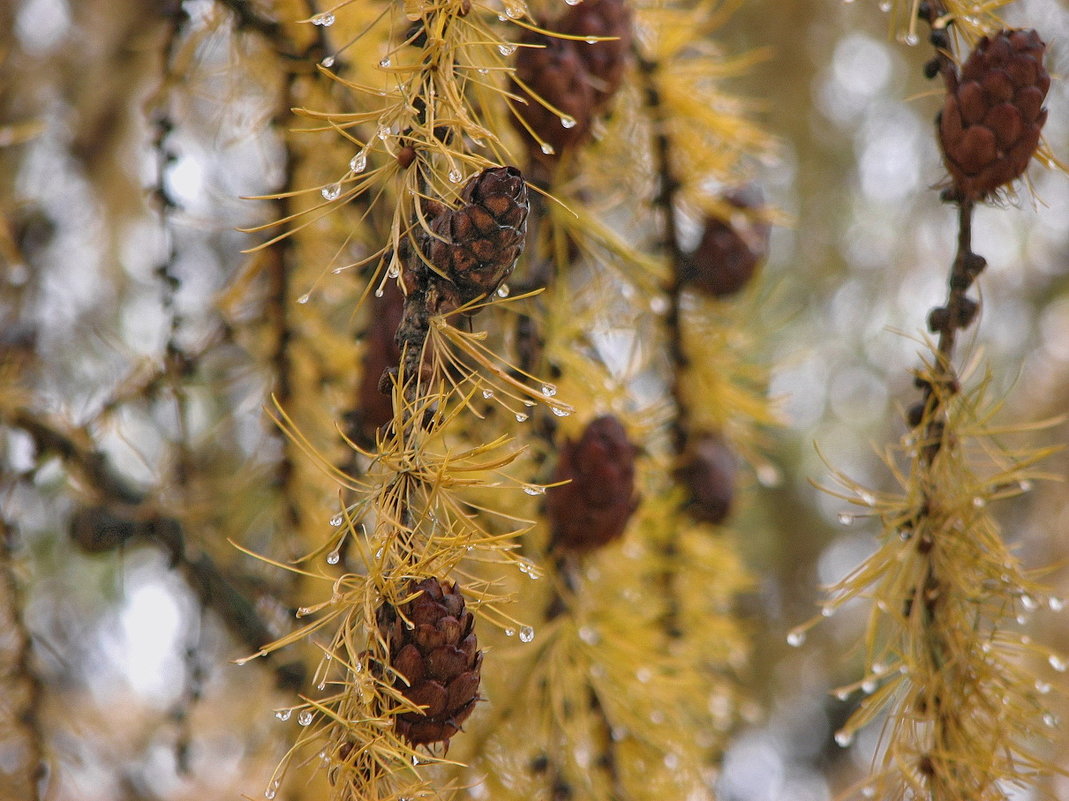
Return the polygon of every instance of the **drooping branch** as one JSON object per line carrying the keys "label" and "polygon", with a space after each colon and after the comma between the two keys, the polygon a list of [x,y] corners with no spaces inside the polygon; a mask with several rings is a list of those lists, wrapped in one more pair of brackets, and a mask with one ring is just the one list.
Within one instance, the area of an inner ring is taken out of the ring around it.
{"label": "drooping branch", "polygon": [[[257,651],[276,636],[258,614],[252,601],[208,554],[187,549],[184,527],[181,521],[163,512],[148,495],[134,486],[111,466],[106,455],[90,446],[86,432],[68,431],[27,409],[0,410],[0,423],[23,430],[32,438],[39,454],[50,453],[57,454],[85,485],[94,502],[75,511],[71,521],[71,537],[87,552],[99,552],[117,549],[127,543],[150,542],[163,549],[203,606],[216,612],[237,640],[250,649]],[[304,678],[303,668],[298,662],[273,666],[279,687],[300,688]]]}

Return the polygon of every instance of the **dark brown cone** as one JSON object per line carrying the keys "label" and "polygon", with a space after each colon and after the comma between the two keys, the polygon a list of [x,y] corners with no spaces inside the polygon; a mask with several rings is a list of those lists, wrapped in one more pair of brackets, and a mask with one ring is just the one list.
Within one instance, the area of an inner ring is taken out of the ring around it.
{"label": "dark brown cone", "polygon": [[764,205],[761,190],[753,184],[735,191],[724,198],[740,211],[736,219],[726,222],[714,217],[707,218],[700,242],[694,251],[686,256],[679,268],[679,276],[681,281],[708,295],[720,298],[729,296],[741,290],[752,278],[757,268],[767,257],[770,232],[769,223],[740,212],[757,209]]}
{"label": "dark brown cone", "polygon": [[1036,149],[1047,113],[1043,105],[1051,80],[1043,65],[1045,45],[1034,30],[1007,30],[981,40],[962,68],[959,79],[951,81],[938,122],[938,136],[945,164],[961,197],[978,199],[1013,181],[1023,173]]}
{"label": "dark brown cone", "polygon": [[484,295],[492,295],[511,273],[525,244],[527,219],[529,204],[526,184],[519,170],[512,166],[485,169],[468,182],[462,192],[462,204],[459,208],[441,211],[430,223],[431,235],[427,240],[425,251],[431,263],[446,274],[456,287],[461,305]]}
{"label": "dark brown cone", "polygon": [[547,514],[552,530],[551,546],[556,549],[580,553],[597,549],[620,537],[638,504],[634,494],[634,462],[636,451],[620,422],[613,416],[605,416],[596,419],[589,424],[577,442],[566,441],[561,448],[559,459],[552,482],[569,481],[569,483],[547,489]]}
{"label": "dark brown cone", "polygon": [[578,54],[586,68],[588,81],[594,90],[595,112],[604,109],[619,88],[622,81],[632,38],[631,11],[624,0],[585,0],[567,10],[553,29],[567,35],[580,36],[585,39],[593,37],[616,37],[607,41],[577,42]]}
{"label": "dark brown cone", "polygon": [[562,114],[550,111],[518,83],[513,89],[527,104],[517,104],[517,112],[522,120],[553,151],[547,154],[519,120],[512,120],[523,136],[533,157],[540,160],[553,159],[586,139],[591,129],[596,94],[579,49],[588,45],[528,31],[521,40],[516,59],[515,77]]}
{"label": "dark brown cone", "polygon": [[385,370],[398,367],[401,354],[396,342],[396,333],[403,317],[404,297],[394,281],[387,281],[382,297],[372,297],[370,304],[370,317],[364,338],[365,349],[362,359],[362,372],[357,391],[356,408],[352,416],[352,429],[350,433],[354,440],[363,444],[374,443],[377,429],[391,420],[393,416],[392,401],[389,384],[384,388],[379,385]]}
{"label": "dark brown cone", "polygon": [[472,613],[466,611],[464,598],[454,584],[430,578],[410,583],[409,594],[419,592],[418,596],[402,605],[401,612],[413,626],[411,630],[393,605],[383,604],[377,612],[377,624],[389,648],[391,666],[400,676],[393,687],[414,704],[425,707],[423,712],[405,712],[396,717],[396,731],[413,745],[426,745],[443,742],[447,745],[473,710],[478,699],[482,654],[478,649]]}
{"label": "dark brown cone", "polygon": [[676,478],[688,491],[685,509],[695,520],[715,524],[722,523],[730,514],[734,498],[736,467],[735,457],[719,435],[706,433],[696,436],[688,445],[681,458],[681,463],[676,472]]}

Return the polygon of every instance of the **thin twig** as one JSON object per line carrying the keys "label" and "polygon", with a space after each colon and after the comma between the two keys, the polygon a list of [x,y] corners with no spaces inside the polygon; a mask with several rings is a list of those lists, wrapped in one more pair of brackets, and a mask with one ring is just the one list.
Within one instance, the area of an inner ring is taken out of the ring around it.
{"label": "thin twig", "polygon": [[[0,600],[7,608],[5,621],[13,635],[7,649],[7,659],[2,671],[4,702],[0,706],[11,713],[2,723],[26,750],[14,749],[20,756],[18,766],[22,768],[22,781],[9,789],[18,797],[31,801],[40,801],[42,771],[46,770],[44,733],[41,725],[40,712],[43,699],[43,686],[32,663],[33,641],[24,617],[25,597],[14,569],[14,544],[17,536],[10,522],[0,516]],[[1,771],[8,781],[15,781],[16,772],[9,763]]]}

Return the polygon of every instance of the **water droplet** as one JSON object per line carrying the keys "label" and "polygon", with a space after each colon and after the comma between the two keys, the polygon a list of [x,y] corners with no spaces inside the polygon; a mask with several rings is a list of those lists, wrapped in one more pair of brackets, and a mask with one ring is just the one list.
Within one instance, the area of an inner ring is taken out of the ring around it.
{"label": "water droplet", "polygon": [[912,32],[908,32],[905,36],[903,40],[907,46],[914,46],[918,44],[919,38],[917,34]]}
{"label": "water droplet", "polygon": [[278,788],[279,788],[280,784],[279,780],[273,780],[264,791],[264,797],[270,801],[276,797]]}
{"label": "water droplet", "polygon": [[849,747],[853,741],[853,733],[845,730],[840,730],[834,734],[834,739],[837,745],[844,748]]}
{"label": "water droplet", "polygon": [[379,67],[385,69],[391,67],[391,59],[387,57],[379,60]]}
{"label": "water droplet", "polygon": [[504,629],[504,633],[506,637],[513,637],[516,633],[515,629],[511,628],[512,627],[508,627]]}
{"label": "water droplet", "polygon": [[597,37],[588,37],[584,40],[588,45],[592,45],[597,43],[598,41]]}
{"label": "water droplet", "polygon": [[581,626],[578,631],[578,635],[581,641],[588,645],[597,645],[600,641],[600,636],[598,632],[595,628],[588,626]]}
{"label": "water droplet", "polygon": [[377,137],[381,140],[385,140],[389,137],[391,132],[389,127],[385,125],[379,125],[376,133]]}
{"label": "water droplet", "polygon": [[871,798],[875,797],[876,793],[876,788],[870,785],[866,785],[862,790],[862,796],[866,798]]}
{"label": "water droplet", "polygon": [[366,169],[367,161],[367,153],[363,150],[353,156],[349,163],[350,170],[354,173],[361,173]]}
{"label": "water droplet", "polygon": [[1048,599],[1048,606],[1051,611],[1055,612],[1059,612],[1063,611],[1065,607],[1065,603],[1064,599],[1057,597],[1052,597]]}
{"label": "water droplet", "polygon": [[1027,610],[1032,611],[1038,608],[1039,604],[1035,599],[1028,595],[1023,595],[1021,598],[1021,603],[1023,607]]}
{"label": "water droplet", "polygon": [[339,514],[330,519],[329,524],[333,527],[341,526],[344,521],[343,515]]}
{"label": "water droplet", "polygon": [[769,487],[778,487],[782,479],[780,472],[775,466],[766,463],[756,467],[756,476],[758,481],[762,486]]}
{"label": "water droplet", "polygon": [[992,647],[990,642],[985,641],[980,646],[982,653],[986,654],[991,652]]}
{"label": "water droplet", "polygon": [[300,712],[298,716],[298,724],[303,727],[310,725],[313,719],[313,714],[311,710],[305,709]]}
{"label": "water droplet", "polygon": [[495,396],[493,390],[487,389],[483,389],[481,394],[484,399],[491,399]]}
{"label": "water droplet", "polygon": [[613,726],[610,732],[611,739],[615,742],[619,742],[626,738],[628,733],[627,729],[621,726]]}
{"label": "water droplet", "polygon": [[542,143],[540,147],[541,151],[546,155],[552,155],[556,152],[553,146],[548,143]]}
{"label": "water droplet", "polygon": [[1037,692],[1043,695],[1048,694],[1052,688],[1051,684],[1041,680],[1037,680],[1034,685]]}
{"label": "water droplet", "polygon": [[347,267],[338,267],[331,270],[331,275],[337,275],[341,274],[346,271]]}
{"label": "water droplet", "polygon": [[864,681],[861,685],[861,691],[867,695],[871,695],[875,691],[877,687],[877,681],[870,679]]}
{"label": "water droplet", "polygon": [[509,297],[510,289],[507,284],[503,283],[496,289],[496,293],[499,297],[504,298]]}
{"label": "water droplet", "polygon": [[874,506],[876,500],[874,495],[866,491],[862,491],[859,496],[863,503],[868,506]]}
{"label": "water droplet", "polygon": [[324,199],[328,201],[332,201],[338,198],[341,193],[341,187],[340,183],[333,183],[322,188],[321,193]]}
{"label": "water droplet", "polygon": [[569,115],[565,115],[560,117],[560,122],[562,127],[568,129],[574,128],[577,124],[577,120],[573,117]]}
{"label": "water droplet", "polygon": [[574,6],[579,4],[583,1],[581,0],[565,0],[566,4],[570,6]]}
{"label": "water droplet", "polygon": [[673,771],[677,769],[681,760],[678,755],[670,752],[665,755],[663,761],[666,768]]}
{"label": "water droplet", "polygon": [[660,724],[664,722],[666,718],[665,713],[661,710],[658,709],[651,712],[650,717],[650,721],[655,724]]}
{"label": "water droplet", "polygon": [[326,27],[330,27],[335,23],[336,19],[333,13],[329,11],[320,13],[312,17],[311,20],[314,25]]}
{"label": "water droplet", "polygon": [[1048,661],[1051,667],[1058,672],[1065,672],[1068,665],[1063,659],[1056,655],[1053,654],[1049,656]]}
{"label": "water droplet", "polygon": [[533,641],[535,634],[533,627],[529,626],[522,626],[519,631],[519,640],[524,643],[529,643]]}
{"label": "water droplet", "polygon": [[514,7],[510,6],[506,8],[506,16],[511,19],[515,19],[519,18],[523,16],[523,11]]}
{"label": "water droplet", "polygon": [[565,417],[569,416],[571,412],[568,409],[554,406],[550,408],[554,415],[560,417]]}
{"label": "water droplet", "polygon": [[825,605],[821,607],[821,615],[826,618],[832,617],[835,613],[837,611],[835,607],[829,605]]}
{"label": "water droplet", "polygon": [[879,8],[882,12],[887,13],[892,9],[893,3],[889,0],[882,0],[879,4]]}
{"label": "water droplet", "polygon": [[306,293],[297,298],[296,303],[303,305],[308,303],[310,299],[310,293]]}
{"label": "water droplet", "polygon": [[852,525],[855,519],[853,514],[846,512],[839,512],[837,515],[837,519],[840,524],[844,526],[848,526]]}
{"label": "water droplet", "polygon": [[1019,489],[1023,492],[1027,492],[1034,488],[1033,482],[1029,480],[1021,480],[1018,484]]}
{"label": "water droplet", "polygon": [[1042,718],[1045,725],[1051,728],[1057,728],[1058,722],[1056,716],[1049,712],[1044,714]]}
{"label": "water droplet", "polygon": [[325,690],[326,685],[326,681],[324,680],[317,684],[317,690],[321,691]]}
{"label": "water droplet", "polygon": [[636,672],[636,678],[639,682],[644,684],[649,682],[653,677],[652,671],[646,667],[641,667]]}
{"label": "water droplet", "polygon": [[544,495],[545,493],[545,488],[541,486],[535,485],[525,485],[523,489],[526,494],[533,496]]}
{"label": "water droplet", "polygon": [[375,297],[379,298],[383,297],[384,293],[384,290],[381,286],[377,288],[376,289],[374,293]]}
{"label": "water droplet", "polygon": [[800,647],[806,640],[806,632],[801,629],[793,629],[788,634],[786,640],[789,646],[794,647]]}
{"label": "water droplet", "polygon": [[292,709],[286,709],[284,710],[280,710],[275,713],[275,717],[279,720],[284,722],[289,720],[292,713]]}
{"label": "water droplet", "polygon": [[515,418],[517,422],[524,422],[529,419],[529,415],[522,413],[516,413]]}
{"label": "water droplet", "polygon": [[530,408],[536,406],[535,402],[529,399],[524,399],[522,402],[524,406]]}
{"label": "water droplet", "polygon": [[399,265],[395,262],[391,263],[387,271],[388,277],[396,279],[400,274]]}
{"label": "water droplet", "polygon": [[986,506],[986,501],[982,496],[977,496],[972,499],[972,505],[976,508],[982,508]]}
{"label": "water droplet", "polygon": [[448,176],[448,180],[452,183],[459,183],[462,179],[463,176],[460,170],[456,168],[454,168],[449,171]]}
{"label": "water droplet", "polygon": [[656,314],[663,314],[667,312],[669,308],[669,302],[664,296],[656,295],[650,299],[649,306],[651,311]]}
{"label": "water droplet", "polygon": [[554,397],[557,393],[557,389],[554,385],[548,384],[543,384],[540,391],[544,396],[549,397]]}
{"label": "water droplet", "polygon": [[308,607],[301,607],[296,610],[295,617],[300,618],[308,615],[312,613],[312,609]]}
{"label": "water droplet", "polygon": [[328,55],[321,60],[321,65],[327,68],[332,67],[335,63],[336,59],[334,55]]}
{"label": "water droplet", "polygon": [[516,45],[508,43],[502,43],[498,45],[498,51],[504,56],[508,56],[515,52],[516,48]]}
{"label": "water droplet", "polygon": [[850,695],[850,691],[846,689],[841,689],[835,692],[835,697],[840,701],[846,701]]}
{"label": "water droplet", "polygon": [[326,562],[331,565],[337,565],[340,561],[340,552],[336,550],[329,553],[326,558]]}

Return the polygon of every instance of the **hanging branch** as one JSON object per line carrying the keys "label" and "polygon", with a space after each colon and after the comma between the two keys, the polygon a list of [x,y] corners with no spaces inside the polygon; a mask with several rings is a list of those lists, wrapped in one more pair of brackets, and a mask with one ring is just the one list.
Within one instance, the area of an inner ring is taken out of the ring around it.
{"label": "hanging branch", "polygon": [[[1044,46],[1035,31],[1000,31],[994,17],[980,21],[958,2],[920,2],[919,15],[929,23],[936,54],[924,69],[929,79],[941,75],[947,88],[936,131],[950,178],[942,198],[957,207],[957,250],[949,272],[947,302],[929,312],[928,327],[939,339],[930,345],[933,357],[915,377],[924,398],[907,413],[911,431],[900,448],[909,459],[908,469],[897,467],[901,454],[891,450],[884,458],[903,487],[901,493],[873,493],[840,474],[835,478],[847,491],[833,493],[880,516],[884,529],[880,550],[833,588],[824,614],[861,595],[875,599],[866,636],[866,674],[860,682],[837,691],[842,698],[859,689],[864,695],[856,712],[836,735],[838,744],[848,747],[857,728],[887,715],[876,771],[856,789],[867,797],[943,801],[1003,799],[1008,786],[1028,787],[1051,768],[1034,750],[1037,721],[1055,725],[1043,697],[1051,685],[1035,678],[1033,660],[1044,659],[1056,670],[1065,670],[1065,661],[1033,643],[1012,624],[1038,606],[1045,593],[1004,542],[987,507],[990,501],[1024,492],[1032,475],[1028,469],[1050,451],[1010,451],[992,440],[990,416],[983,397],[986,382],[966,390],[954,367],[956,336],[973,322],[979,305],[966,294],[987,263],[971,250],[974,207],[1022,175],[1035,151],[1046,113],[1041,107],[1050,81],[1042,64]],[[950,37],[973,38],[982,21],[988,27],[960,68],[953,56]],[[793,646],[801,643],[801,629],[787,639]],[[956,32],[957,23],[967,21],[973,29]],[[1052,609],[1063,607],[1059,599],[1048,599]]]}
{"label": "hanging branch", "polygon": [[[28,409],[0,409],[0,422],[26,432],[33,440],[39,454],[57,454],[88,488],[99,503],[77,509],[71,521],[71,536],[86,552],[97,553],[116,549],[128,542],[147,541],[162,547],[183,575],[203,606],[216,612],[233,635],[248,648],[259,649],[276,635],[259,617],[254,605],[207,553],[200,551],[194,556],[186,550],[183,524],[175,518],[162,514],[149,497],[134,487],[111,467],[106,456],[87,445],[91,440],[84,431],[67,432]],[[301,686],[304,671],[298,663],[275,665],[276,681],[280,687],[290,689]]]}

